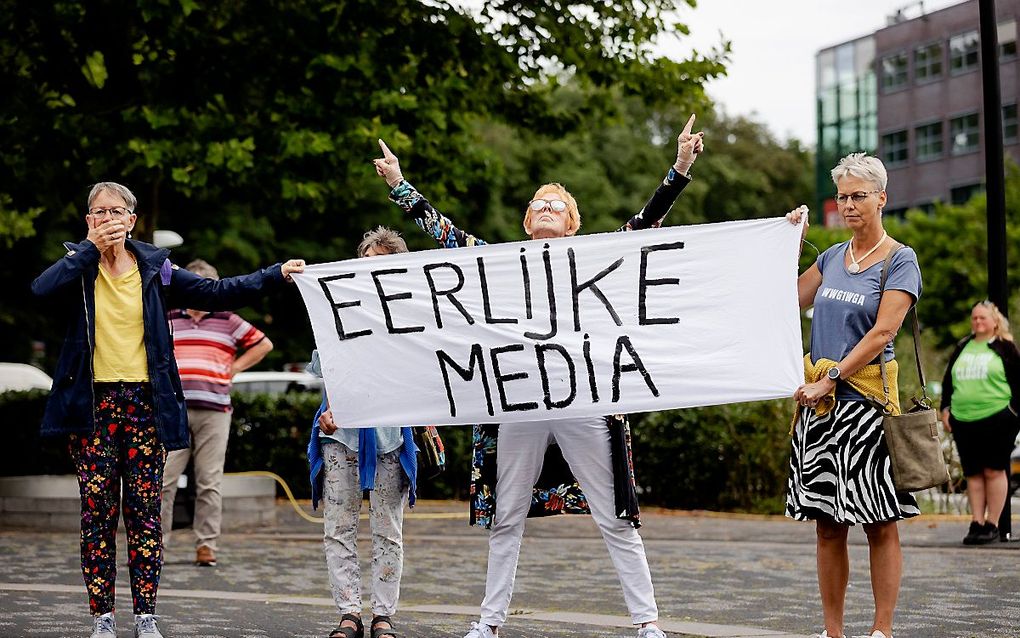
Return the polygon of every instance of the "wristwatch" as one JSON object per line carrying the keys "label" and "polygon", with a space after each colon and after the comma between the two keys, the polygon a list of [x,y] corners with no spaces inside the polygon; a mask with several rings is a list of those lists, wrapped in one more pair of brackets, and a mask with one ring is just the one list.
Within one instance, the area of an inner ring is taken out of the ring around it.
{"label": "wristwatch", "polygon": [[827,377],[834,382],[838,382],[840,378],[841,374],[841,370],[837,367],[833,367],[827,372]]}

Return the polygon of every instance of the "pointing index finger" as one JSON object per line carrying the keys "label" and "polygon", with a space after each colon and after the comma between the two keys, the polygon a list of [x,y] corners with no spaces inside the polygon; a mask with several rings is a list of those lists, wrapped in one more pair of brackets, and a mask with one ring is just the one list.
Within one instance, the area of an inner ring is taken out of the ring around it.
{"label": "pointing index finger", "polygon": [[382,139],[379,139],[378,142],[382,151],[383,155],[386,160],[395,160],[396,156],[392,152]]}
{"label": "pointing index finger", "polygon": [[696,118],[696,115],[692,113],[683,130],[681,134],[690,135]]}

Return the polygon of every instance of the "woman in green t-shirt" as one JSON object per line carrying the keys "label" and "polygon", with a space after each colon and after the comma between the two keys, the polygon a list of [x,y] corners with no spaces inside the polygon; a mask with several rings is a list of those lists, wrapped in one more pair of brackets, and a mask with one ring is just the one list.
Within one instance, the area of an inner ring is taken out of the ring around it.
{"label": "woman in green t-shirt", "polygon": [[941,407],[942,420],[956,441],[964,473],[967,479],[967,493],[973,519],[963,543],[967,545],[989,543],[998,539],[999,533],[996,525],[1004,506],[1008,488],[1006,471],[1020,423],[1017,416],[1020,405],[1020,355],[1009,331],[1008,321],[991,301],[982,301],[973,308],[971,318],[972,334],[959,342],[949,361],[944,379]]}

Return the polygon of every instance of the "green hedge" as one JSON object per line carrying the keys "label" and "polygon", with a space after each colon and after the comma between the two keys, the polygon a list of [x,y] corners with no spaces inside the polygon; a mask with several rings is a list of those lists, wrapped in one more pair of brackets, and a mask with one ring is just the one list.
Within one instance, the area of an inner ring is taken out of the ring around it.
{"label": "green hedge", "polygon": [[[262,395],[243,395],[234,397],[234,417],[226,464],[227,471],[268,470],[279,474],[287,481],[295,495],[300,498],[310,497],[306,451],[313,417],[319,405],[319,396],[311,394],[292,393],[278,396]],[[470,469],[470,428],[464,427],[442,428],[441,434],[448,453],[448,469],[436,479],[419,481],[419,494],[420,498],[466,498]]]}
{"label": "green hedge", "polygon": [[636,475],[642,503],[674,508],[781,513],[788,467],[790,439],[789,432],[794,407],[793,400],[737,404],[635,415],[631,418]]}
{"label": "green hedge", "polygon": [[[320,400],[316,394],[294,393],[278,396],[259,394],[233,396],[234,412],[226,462],[226,471],[269,470],[283,476],[298,499],[310,497],[306,451],[312,420]],[[38,433],[47,394],[41,391],[0,393],[0,421],[8,432],[7,446],[0,446],[0,475],[9,476],[47,474],[71,474],[73,470],[63,438],[41,438]],[[471,436],[469,427],[449,427],[441,430],[449,461],[447,471],[432,481],[421,481],[419,491],[421,498],[466,498],[470,471]]]}
{"label": "green hedge", "polygon": [[0,393],[0,423],[4,429],[6,444],[0,447],[0,475],[7,476],[50,474],[72,474],[74,470],[67,451],[66,439],[47,438],[43,439],[38,435],[47,395],[46,391],[34,390]]}
{"label": "green hedge", "polygon": [[[643,503],[672,507],[771,512],[781,511],[788,450],[788,432],[792,403],[779,401],[637,415],[633,419],[636,471]],[[227,471],[269,470],[283,476],[299,499],[310,496],[306,452],[311,421],[320,401],[315,394],[289,394],[280,396],[246,395],[233,397],[235,409],[226,465]],[[63,441],[38,438],[38,427],[46,395],[42,392],[12,392],[0,394],[0,420],[13,435],[0,450],[0,475],[17,475],[73,472]],[[422,498],[466,498],[470,475],[471,428],[462,426],[440,428],[447,452],[448,470],[434,480],[420,480],[419,493]]]}

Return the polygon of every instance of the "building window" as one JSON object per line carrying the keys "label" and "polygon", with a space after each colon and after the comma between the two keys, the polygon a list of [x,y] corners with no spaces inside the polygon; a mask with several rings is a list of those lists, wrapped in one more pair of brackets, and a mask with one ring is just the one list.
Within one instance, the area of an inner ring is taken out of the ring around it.
{"label": "building window", "polygon": [[819,110],[821,121],[826,124],[837,122],[839,118],[838,107],[838,90],[835,88],[827,88],[820,91],[818,100],[819,104]]}
{"label": "building window", "polygon": [[934,213],[936,205],[934,201],[926,201],[917,204],[912,208],[914,208],[919,210],[926,214],[930,215]]}
{"label": "building window", "polygon": [[935,159],[942,156],[943,152],[943,129],[942,122],[936,122],[927,125],[916,127],[915,132],[916,155],[917,161],[923,161]]}
{"label": "building window", "polygon": [[949,44],[950,54],[950,69],[954,75],[978,69],[979,63],[979,39],[977,30],[951,37]]}
{"label": "building window", "polygon": [[1017,58],[1017,27],[1015,19],[997,24],[997,37],[998,41],[1000,58],[1004,60]]}
{"label": "building window", "polygon": [[950,200],[953,205],[961,205],[966,204],[974,195],[983,191],[983,187],[981,183],[963,185],[952,188],[950,192]]}
{"label": "building window", "polygon": [[1003,116],[1002,121],[1004,142],[1007,144],[1014,144],[1018,142],[1018,129],[1017,104],[1013,104],[1005,105],[1002,109]]}
{"label": "building window", "polygon": [[943,66],[943,51],[941,43],[934,43],[916,48],[914,52],[914,71],[915,81],[919,83],[931,81],[941,77]]}
{"label": "building window", "polygon": [[902,52],[887,56],[881,59],[880,66],[881,88],[885,91],[895,90],[906,85],[908,81],[908,59],[906,54]]}
{"label": "building window", "polygon": [[908,159],[908,136],[906,130],[886,134],[882,136],[882,160],[889,166],[905,164]]}
{"label": "building window", "polygon": [[952,154],[957,155],[972,152],[978,150],[979,140],[979,117],[977,113],[971,113],[950,120],[950,130]]}

